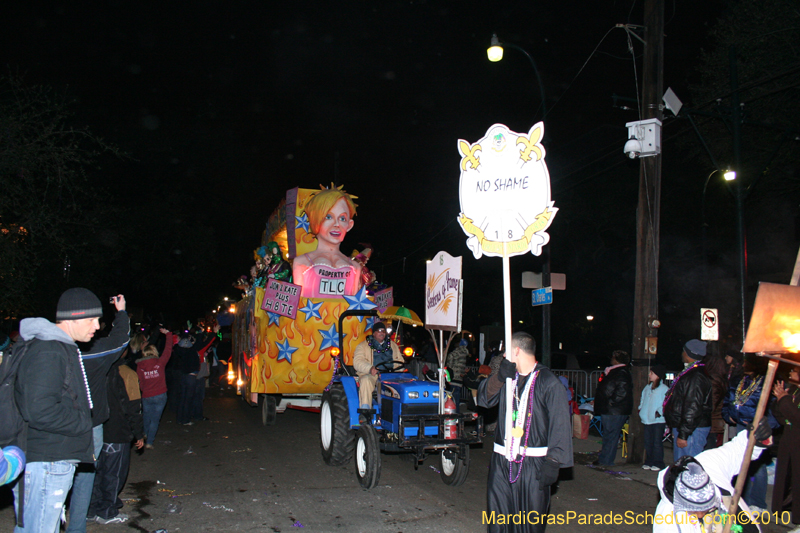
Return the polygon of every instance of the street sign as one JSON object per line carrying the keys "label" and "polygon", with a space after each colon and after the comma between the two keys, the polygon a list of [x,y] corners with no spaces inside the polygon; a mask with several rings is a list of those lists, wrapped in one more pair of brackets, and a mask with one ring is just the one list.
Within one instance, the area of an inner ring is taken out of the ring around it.
{"label": "street sign", "polygon": [[550,304],[553,302],[552,287],[544,287],[546,288],[537,289],[532,292],[532,306],[536,306]]}
{"label": "street sign", "polygon": [[712,308],[701,308],[701,340],[708,341],[717,341],[719,337],[718,326],[718,309]]}

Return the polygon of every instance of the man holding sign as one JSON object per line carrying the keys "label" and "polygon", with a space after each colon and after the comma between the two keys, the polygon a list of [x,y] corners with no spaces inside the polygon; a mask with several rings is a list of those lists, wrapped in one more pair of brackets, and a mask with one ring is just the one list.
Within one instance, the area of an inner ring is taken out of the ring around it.
{"label": "man holding sign", "polygon": [[[478,393],[478,405],[488,408],[499,404],[498,420],[487,488],[488,512],[496,515],[533,514],[543,515],[549,510],[550,488],[558,479],[559,469],[573,466],[572,431],[568,410],[564,406],[564,387],[555,375],[547,368],[538,363],[535,354],[536,344],[532,336],[524,332],[517,332],[512,337],[510,359],[502,359],[498,372],[481,382]],[[489,523],[488,531],[544,531],[545,523],[506,524]]]}

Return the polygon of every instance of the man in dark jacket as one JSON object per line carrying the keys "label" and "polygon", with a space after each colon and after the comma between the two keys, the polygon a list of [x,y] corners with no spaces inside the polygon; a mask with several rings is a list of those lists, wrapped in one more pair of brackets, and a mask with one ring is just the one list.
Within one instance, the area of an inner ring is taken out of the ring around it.
{"label": "man in dark jacket", "polygon": [[106,386],[106,379],[113,364],[119,360],[129,343],[130,321],[126,311],[126,301],[124,295],[120,294],[111,298],[117,311],[109,336],[96,339],[90,349],[81,355],[93,404],[92,413],[93,457],[92,462],[83,462],[77,465],[70,498],[69,513],[69,522],[65,533],[86,533],[87,512],[90,504],[95,476],[95,461],[99,458],[103,443],[103,424],[109,418],[108,396]]}
{"label": "man in dark jacket", "polygon": [[127,514],[118,512],[123,505],[119,495],[126,481],[130,465],[131,443],[133,440],[138,450],[144,447],[143,417],[141,411],[141,396],[137,374],[119,359],[111,369],[107,377],[107,385],[109,417],[103,428],[103,448],[97,463],[97,470],[88,514],[101,524],[123,523],[129,518]]}
{"label": "man in dark jacket", "polygon": [[[185,332],[173,350],[173,357],[176,361],[181,375],[180,388],[180,400],[177,413],[177,423],[184,425],[193,425],[192,416],[196,410],[196,404],[199,394],[198,387],[204,384],[204,380],[198,380],[198,374],[200,370],[201,359],[200,352],[204,352],[214,339],[214,334],[205,337],[198,333],[196,337],[190,332]],[[215,326],[215,334],[219,327]]]}
{"label": "man in dark jacket", "polygon": [[626,351],[617,350],[612,353],[610,364],[601,376],[595,395],[594,404],[594,414],[602,416],[602,447],[597,460],[594,464],[600,466],[613,466],[616,458],[617,446],[622,428],[633,409],[633,391],[632,376],[627,365],[630,361],[630,356]]}
{"label": "man in dark jacket", "polygon": [[712,405],[712,384],[700,361],[706,354],[706,342],[694,339],[685,344],[682,355],[682,359],[686,367],[676,378],[666,396],[664,407],[664,414],[667,424],[672,430],[675,444],[673,453],[675,462],[684,455],[696,456],[703,451],[711,427]]}
{"label": "man in dark jacket", "polygon": [[[15,398],[22,417],[28,423],[27,438],[24,446],[28,462],[26,466],[24,480],[24,528],[15,528],[16,533],[58,530],[58,519],[65,519],[64,502],[72,485],[75,463],[92,461],[92,428],[90,391],[76,342],[89,342],[99,327],[98,318],[102,316],[102,305],[97,296],[87,289],[76,288],[67,290],[59,299],[55,324],[43,318],[31,318],[22,320],[20,327],[21,338],[32,343],[20,364],[15,385]],[[15,496],[19,501],[19,483],[14,488]]]}

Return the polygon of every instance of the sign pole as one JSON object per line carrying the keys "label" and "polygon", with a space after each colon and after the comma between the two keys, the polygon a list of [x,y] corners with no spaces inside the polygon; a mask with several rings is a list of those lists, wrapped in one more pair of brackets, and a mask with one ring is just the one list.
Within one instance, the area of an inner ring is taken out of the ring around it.
{"label": "sign pole", "polygon": [[510,277],[510,260],[506,248],[507,244],[503,242],[503,255],[502,259],[503,269],[504,313],[505,323],[505,357],[510,360],[511,356],[511,322],[512,318],[511,307],[511,293],[510,288],[511,284]]}

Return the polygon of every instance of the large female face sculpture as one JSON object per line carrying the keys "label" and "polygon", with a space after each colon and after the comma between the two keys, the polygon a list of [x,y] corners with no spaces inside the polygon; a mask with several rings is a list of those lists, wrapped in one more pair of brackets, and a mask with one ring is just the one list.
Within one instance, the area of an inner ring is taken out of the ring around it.
{"label": "large female face sculpture", "polygon": [[361,266],[340,252],[339,247],[346,235],[354,226],[355,205],[348,194],[336,188],[321,191],[308,201],[305,207],[305,212],[308,217],[310,231],[317,237],[317,249],[295,258],[293,268],[294,282],[303,286],[302,296],[307,297],[329,297],[355,294],[361,286],[360,278]]}
{"label": "large female face sculpture", "polygon": [[315,234],[319,242],[325,242],[326,244],[338,247],[344,239],[347,233],[351,230],[354,225],[350,209],[344,198],[340,198],[324,216],[320,224],[315,228],[311,228]]}

